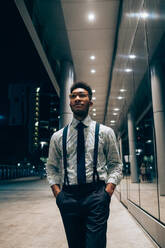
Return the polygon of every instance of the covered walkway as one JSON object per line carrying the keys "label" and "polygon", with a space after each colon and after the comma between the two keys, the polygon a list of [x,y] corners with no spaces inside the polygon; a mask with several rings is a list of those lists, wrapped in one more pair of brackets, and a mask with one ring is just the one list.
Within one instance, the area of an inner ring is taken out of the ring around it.
{"label": "covered walkway", "polygon": [[[67,248],[67,245],[59,212],[46,180],[41,180],[38,178],[26,178],[18,180],[14,180],[9,182],[1,183],[0,186],[0,246],[2,248]],[[111,204],[111,215],[108,223],[107,248],[153,248],[155,246],[146,235],[128,212],[117,199],[113,196]]]}

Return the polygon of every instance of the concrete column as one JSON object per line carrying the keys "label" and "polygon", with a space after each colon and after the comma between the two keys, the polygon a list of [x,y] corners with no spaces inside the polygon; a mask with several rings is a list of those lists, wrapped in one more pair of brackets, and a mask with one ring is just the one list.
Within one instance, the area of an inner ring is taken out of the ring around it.
{"label": "concrete column", "polygon": [[136,156],[136,137],[135,124],[133,114],[134,113],[130,112],[128,114],[128,132],[129,148],[129,158],[131,169],[131,179],[132,183],[137,183],[139,182],[138,173],[137,163]]}
{"label": "concrete column", "polygon": [[123,155],[122,142],[122,138],[120,136],[119,141],[119,145],[120,157],[122,161],[123,159]]}
{"label": "concrete column", "polygon": [[155,132],[156,143],[157,161],[158,173],[159,185],[160,195],[165,195],[165,81],[164,83],[165,78],[165,74],[163,69],[163,65],[157,63],[153,66],[151,68],[151,87],[152,91],[153,111],[154,120]]}
{"label": "concrete column", "polygon": [[72,119],[72,113],[69,104],[69,100],[70,88],[73,83],[74,79],[74,75],[73,66],[69,61],[64,61],[62,64],[61,78],[60,85],[60,113],[59,128],[61,128],[68,124]]}

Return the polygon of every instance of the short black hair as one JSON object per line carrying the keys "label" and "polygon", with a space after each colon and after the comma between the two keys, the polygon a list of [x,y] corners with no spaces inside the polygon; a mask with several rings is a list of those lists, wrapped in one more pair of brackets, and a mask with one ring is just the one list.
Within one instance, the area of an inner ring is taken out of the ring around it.
{"label": "short black hair", "polygon": [[88,91],[90,101],[92,98],[92,90],[90,86],[86,83],[82,81],[78,81],[80,82],[76,82],[71,86],[70,91],[71,94],[73,90],[78,88],[82,88]]}

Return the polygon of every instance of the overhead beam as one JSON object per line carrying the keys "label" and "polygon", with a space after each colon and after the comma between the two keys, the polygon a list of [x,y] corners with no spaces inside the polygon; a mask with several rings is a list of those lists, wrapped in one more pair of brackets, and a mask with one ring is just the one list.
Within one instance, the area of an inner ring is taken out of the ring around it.
{"label": "overhead beam", "polygon": [[121,23],[122,12],[123,4],[123,0],[120,0],[118,12],[118,16],[117,20],[116,31],[115,35],[114,46],[112,58],[112,62],[110,72],[108,84],[108,88],[106,97],[104,116],[103,123],[105,124],[108,108],[109,101],[111,88],[112,79],[114,64],[115,64],[115,60],[117,51],[118,39],[120,23]]}
{"label": "overhead beam", "polygon": [[40,40],[34,26],[28,11],[26,6],[24,2],[24,0],[15,0],[15,3],[22,18],[28,31],[35,46],[38,53],[45,68],[52,83],[59,97],[60,93],[60,89],[56,80],[53,72],[47,57],[45,52],[43,48]]}

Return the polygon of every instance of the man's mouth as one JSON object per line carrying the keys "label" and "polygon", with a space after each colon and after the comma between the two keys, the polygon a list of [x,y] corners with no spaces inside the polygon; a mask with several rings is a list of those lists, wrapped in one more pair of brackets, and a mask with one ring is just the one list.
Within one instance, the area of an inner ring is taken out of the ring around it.
{"label": "man's mouth", "polygon": [[82,104],[76,104],[73,106],[82,106]]}

